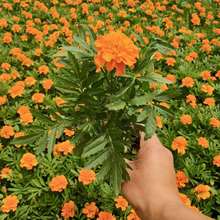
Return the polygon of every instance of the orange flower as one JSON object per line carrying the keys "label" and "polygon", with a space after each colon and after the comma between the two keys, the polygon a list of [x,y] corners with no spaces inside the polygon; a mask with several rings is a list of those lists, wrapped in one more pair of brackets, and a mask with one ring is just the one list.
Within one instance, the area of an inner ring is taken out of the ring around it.
{"label": "orange flower", "polygon": [[156,124],[158,128],[162,128],[163,126],[163,122],[161,116],[156,116],[155,120],[156,118]]}
{"label": "orange flower", "polygon": [[81,171],[80,169],[78,180],[80,181],[78,182],[82,182],[84,185],[88,185],[90,184],[96,180],[96,175],[94,171],[89,169],[83,169]]}
{"label": "orange flower", "polygon": [[7,96],[0,96],[0,106],[6,104],[7,100]]}
{"label": "orange flower", "polygon": [[193,60],[198,58],[198,54],[196,52],[192,52],[186,56],[185,59],[186,60],[189,62],[192,62]]}
{"label": "orange flower", "polygon": [[115,216],[114,216],[109,212],[105,211],[101,211],[98,216],[97,220],[116,220]]}
{"label": "orange flower", "polygon": [[184,172],[179,170],[178,172],[177,170],[176,176],[176,180],[177,186],[178,188],[182,188],[186,186],[186,185],[189,181],[188,177],[186,176]]}
{"label": "orange flower", "polygon": [[173,150],[177,150],[178,153],[182,155],[185,154],[187,144],[187,140],[183,137],[181,136],[179,136],[175,138],[172,143],[172,148]]}
{"label": "orange flower", "polygon": [[192,117],[190,115],[186,114],[185,114],[181,116],[180,119],[181,123],[184,125],[188,125],[192,124]]}
{"label": "orange flower", "polygon": [[200,25],[200,17],[195,13],[193,13],[192,16],[191,21],[193,25]]}
{"label": "orange flower", "polygon": [[26,124],[32,123],[33,121],[33,117],[30,111],[28,106],[20,106],[17,111],[17,112],[20,116],[21,123]]}
{"label": "orange flower", "polygon": [[16,197],[18,196],[12,195],[8,195],[10,196],[6,196],[3,200],[3,203],[1,207],[1,211],[4,213],[9,213],[11,211],[15,212],[17,208],[17,206],[19,202],[18,198]]}
{"label": "orange flower", "polygon": [[53,177],[51,181],[49,182],[49,186],[52,192],[62,192],[65,188],[66,190],[66,188],[68,184],[68,182],[65,176],[63,175],[59,175],[61,176],[57,176]]}
{"label": "orange flower", "polygon": [[166,77],[166,79],[174,83],[176,82],[176,76],[171,74],[168,74]]}
{"label": "orange flower", "polygon": [[201,199],[204,200],[208,199],[211,195],[210,191],[210,187],[207,185],[199,184],[199,185],[195,187],[194,191],[196,192],[196,195],[199,200]]}
{"label": "orange flower", "polygon": [[0,175],[0,179],[8,178],[11,174],[12,173],[12,169],[11,169],[8,167],[4,167],[1,171]]}
{"label": "orange flower", "polygon": [[74,148],[75,148],[75,145],[73,144],[68,140],[63,142],[62,142],[55,145],[53,150],[53,154],[55,155],[59,155],[63,153],[63,155],[67,155],[72,153]]}
{"label": "orange flower", "polygon": [[179,196],[182,203],[187,207],[191,207],[191,202],[189,198],[184,194],[183,193],[179,193]]}
{"label": "orange flower", "polygon": [[9,63],[2,63],[1,66],[2,69],[7,71],[10,70],[11,66]]}
{"label": "orange flower", "polygon": [[133,208],[130,213],[127,217],[127,220],[141,220]]}
{"label": "orange flower", "polygon": [[213,161],[213,165],[218,166],[216,167],[220,167],[220,154],[219,154],[215,156],[214,155]]}
{"label": "orange flower", "polygon": [[29,76],[27,77],[26,77],[24,81],[26,86],[29,87],[33,86],[33,84],[34,86],[37,81],[34,77],[30,76]]}
{"label": "orange flower", "polygon": [[60,97],[55,97],[55,102],[57,106],[63,106],[61,105],[65,104],[65,100]]}
{"label": "orange flower", "polygon": [[41,74],[45,75],[49,73],[49,69],[48,66],[44,65],[43,65],[39,67],[38,68],[38,72]]}
{"label": "orange flower", "polygon": [[159,51],[157,51],[153,54],[155,55],[153,56],[155,60],[159,61],[160,60],[164,57],[163,56]]}
{"label": "orange flower", "polygon": [[201,76],[203,80],[209,80],[211,77],[211,72],[206,70],[206,71],[201,72]]}
{"label": "orange flower", "polygon": [[18,96],[22,97],[21,96],[23,95],[24,91],[25,85],[23,81],[19,81],[15,83],[14,86],[13,86],[9,89],[9,93],[12,98],[16,98]]}
{"label": "orange flower", "polygon": [[39,103],[37,104],[43,103],[44,99],[44,96],[46,96],[42,93],[36,93],[32,95],[32,101],[35,103]]}
{"label": "orange flower", "polygon": [[42,84],[43,88],[47,91],[51,88],[53,84],[53,80],[49,79],[44,79],[46,80],[43,80]]}
{"label": "orange flower", "polygon": [[13,127],[9,125],[7,125],[3,126],[0,130],[0,137],[7,139],[9,139],[14,136],[15,133]]}
{"label": "orange flower", "polygon": [[126,199],[122,196],[118,196],[115,200],[116,204],[115,203],[116,208],[121,209],[123,211],[125,211],[127,209],[128,205],[128,203]]}
{"label": "orange flower", "polygon": [[3,39],[3,43],[8,44],[10,44],[12,41],[12,34],[10,32],[6,32],[5,34],[4,32]]}
{"label": "orange flower", "polygon": [[198,140],[198,144],[204,148],[208,148],[209,144],[208,140],[204,137],[199,137]]}
{"label": "orange flower", "polygon": [[212,117],[209,122],[210,125],[214,128],[219,128],[220,126],[220,120],[216,118]]}
{"label": "orange flower", "polygon": [[188,103],[194,108],[197,106],[196,101],[196,97],[194,95],[190,94],[186,96],[186,103]]}
{"label": "orange flower", "polygon": [[203,84],[201,88],[201,92],[202,90],[203,92],[209,94],[207,95],[212,95],[214,90],[214,88],[208,84]]}
{"label": "orange flower", "polygon": [[209,106],[215,106],[215,99],[211,97],[207,98],[202,102],[205,104]]}
{"label": "orange flower", "polygon": [[41,48],[36,48],[35,51],[35,56],[36,56],[40,57],[42,53],[42,52]]}
{"label": "orange flower", "polygon": [[70,200],[69,202],[64,203],[63,208],[62,206],[61,214],[65,220],[66,219],[73,218],[75,215],[76,210],[76,206],[74,202]]}
{"label": "orange flower", "polygon": [[20,161],[20,167],[25,168],[28,170],[34,169],[32,168],[38,164],[38,162],[35,155],[31,153],[25,153],[22,157]]}
{"label": "orange flower", "polygon": [[186,77],[182,79],[182,85],[183,87],[192,88],[194,86],[194,82],[193,78],[189,77]]}
{"label": "orange flower", "polygon": [[107,34],[102,36],[98,37],[95,42],[95,47],[97,51],[97,53],[95,57],[95,63],[97,68],[97,72],[101,72],[101,68],[106,67],[107,71],[112,71],[115,67],[116,71],[116,76],[120,76],[124,73],[126,65],[130,67],[134,66],[138,57],[139,57],[139,50],[134,44],[131,39],[130,40],[127,36],[120,32],[111,32]]}
{"label": "orange flower", "polygon": [[74,130],[65,128],[64,130],[64,134],[69,137],[72,137],[75,133],[75,131]]}
{"label": "orange flower", "polygon": [[167,58],[166,60],[166,64],[169,66],[174,66],[176,62],[176,60],[175,59],[170,57],[171,58]]}
{"label": "orange flower", "polygon": [[83,214],[86,215],[87,218],[91,219],[96,218],[94,217],[98,214],[99,210],[95,203],[96,202],[92,202],[90,203],[86,203],[82,211]]}

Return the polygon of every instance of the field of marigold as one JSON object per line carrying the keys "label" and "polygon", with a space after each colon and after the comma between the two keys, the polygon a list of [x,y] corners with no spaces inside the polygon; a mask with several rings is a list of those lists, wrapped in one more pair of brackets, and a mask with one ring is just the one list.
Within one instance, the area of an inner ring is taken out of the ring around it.
{"label": "field of marigold", "polygon": [[[220,0],[185,1],[147,0],[0,0],[0,185],[0,220],[7,220],[93,219],[104,220],[114,220],[119,219],[136,220],[140,219],[134,210],[120,193],[120,184],[126,177],[124,158],[135,156],[135,150],[130,149],[135,135],[127,129],[126,121],[140,125],[146,124],[145,131],[151,135],[156,131],[162,143],[173,152],[176,171],[176,180],[181,200],[187,207],[216,219],[220,219]],[[150,47],[159,41],[161,46],[153,47],[146,71],[154,74],[145,79],[141,67],[148,53],[144,49]],[[85,34],[84,38],[74,38],[82,26],[90,28],[92,35]],[[109,144],[116,145],[121,149],[111,154],[105,150]],[[70,52],[70,60],[61,59],[65,50]],[[71,80],[71,70],[82,75]],[[75,104],[80,92],[83,102]],[[102,136],[98,136],[106,126],[108,132]],[[97,139],[81,147],[96,135]],[[142,95],[145,87],[150,97]],[[86,45],[92,45],[92,36],[94,36],[94,47],[90,48]],[[119,142],[112,141],[111,136],[118,138]],[[91,78],[85,73],[94,71]],[[71,47],[76,43],[81,44],[76,48]],[[112,158],[112,164],[108,162],[108,158]],[[110,181],[109,175],[115,176]],[[72,117],[72,111],[77,113]],[[86,108],[87,103],[92,107]]]}

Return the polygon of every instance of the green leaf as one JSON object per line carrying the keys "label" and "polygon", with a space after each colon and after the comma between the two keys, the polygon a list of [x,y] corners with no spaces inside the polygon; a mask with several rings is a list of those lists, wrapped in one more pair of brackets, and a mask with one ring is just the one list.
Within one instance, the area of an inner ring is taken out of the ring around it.
{"label": "green leaf", "polygon": [[38,140],[39,140],[40,136],[41,138],[42,133],[34,133],[36,134],[32,134],[16,138],[11,141],[10,144],[31,144]]}
{"label": "green leaf", "polygon": [[44,133],[40,138],[38,142],[38,146],[36,148],[36,152],[37,154],[41,154],[46,148],[47,147],[48,133],[46,130]]}
{"label": "green leaf", "polygon": [[145,110],[141,112],[137,117],[137,122],[141,122],[145,120],[147,118],[148,112]]}
{"label": "green leaf", "polygon": [[99,152],[104,149],[104,148],[107,144],[108,143],[106,140],[103,142],[98,144],[93,147],[88,149],[89,148],[84,148],[83,151],[82,156],[81,154],[82,158],[85,158],[98,153]]}
{"label": "green leaf", "polygon": [[48,158],[51,158],[51,153],[52,155],[53,148],[55,144],[56,138],[57,127],[55,127],[51,129],[48,133],[48,139],[47,148],[47,152]]}
{"label": "green leaf", "polygon": [[130,102],[131,105],[141,106],[142,105],[146,105],[147,103],[152,101],[153,99],[153,95],[151,94],[145,94],[147,95],[138,96],[132,99]]}
{"label": "green leaf", "polygon": [[116,101],[106,105],[106,108],[110,109],[108,110],[116,111],[124,109],[126,105],[127,104],[123,101],[117,100],[119,101]]}
{"label": "green leaf", "polygon": [[145,133],[147,137],[148,138],[149,138],[155,133],[156,129],[156,123],[155,116],[153,110],[152,110],[148,116],[145,127]]}
{"label": "green leaf", "polygon": [[118,163],[118,159],[116,162],[116,160],[112,163],[111,176],[110,180],[114,190],[115,194],[117,195],[119,194],[121,190],[122,176],[122,168],[120,163]]}
{"label": "green leaf", "polygon": [[116,93],[114,97],[116,98],[120,97],[126,93],[129,89],[130,87],[131,89],[131,87],[135,82],[135,78],[133,78],[131,82],[126,86],[119,91],[120,92]]}
{"label": "green leaf", "polygon": [[0,220],[3,220],[7,218],[9,216],[6,214],[1,214],[0,216]]}
{"label": "green leaf", "polygon": [[102,166],[99,170],[97,174],[97,179],[101,181],[104,180],[107,175],[109,175],[109,173],[111,169],[111,164],[110,160],[106,160],[106,162],[105,160]]}
{"label": "green leaf", "polygon": [[159,74],[155,73],[149,73],[151,74],[147,74],[144,78],[140,78],[141,81],[146,81],[150,82],[155,81],[159,83],[162,83],[171,84],[172,82],[168,80]]}
{"label": "green leaf", "polygon": [[109,152],[108,150],[104,150],[102,151],[96,155],[94,156],[85,163],[85,166],[89,168],[95,168],[99,165],[103,163],[109,156]]}

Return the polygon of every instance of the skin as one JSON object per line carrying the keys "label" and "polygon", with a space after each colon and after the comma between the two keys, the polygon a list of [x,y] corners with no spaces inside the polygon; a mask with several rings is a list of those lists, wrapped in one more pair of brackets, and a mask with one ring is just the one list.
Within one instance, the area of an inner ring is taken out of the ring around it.
{"label": "skin", "polygon": [[212,220],[202,214],[184,206],[180,200],[177,187],[172,153],[168,149],[163,146],[156,135],[147,140],[144,140],[144,134],[141,134],[140,149],[136,160],[128,163],[133,169],[129,171],[130,177],[130,181],[124,183],[122,187],[124,195],[137,211],[142,220],[205,220]]}

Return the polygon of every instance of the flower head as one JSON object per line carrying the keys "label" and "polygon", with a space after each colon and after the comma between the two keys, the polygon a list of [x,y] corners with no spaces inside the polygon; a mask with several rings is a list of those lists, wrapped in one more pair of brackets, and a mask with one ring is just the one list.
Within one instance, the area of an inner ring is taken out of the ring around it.
{"label": "flower head", "polygon": [[64,218],[65,219],[73,218],[75,215],[75,213],[76,207],[74,202],[70,200],[69,202],[64,203],[63,208],[62,206],[61,214]]}
{"label": "flower head", "polygon": [[95,57],[95,62],[97,69],[98,73],[102,69],[100,68],[105,67],[108,71],[112,71],[115,67],[116,71],[116,75],[119,76],[123,74],[125,70],[125,66],[127,65],[127,66],[131,67],[136,63],[137,59],[139,56],[139,50],[134,44],[130,38],[129,38],[124,34],[120,32],[111,32],[107,34],[102,36],[98,37],[95,42],[95,47],[97,51],[97,53]]}
{"label": "flower head", "polygon": [[59,175],[61,176],[57,176],[53,177],[51,181],[49,182],[49,186],[52,192],[62,192],[65,188],[66,190],[66,188],[68,184],[68,182],[65,176],[63,175]]}
{"label": "flower head", "polygon": [[73,144],[68,140],[57,144],[56,144],[53,150],[54,155],[61,155],[59,154],[67,155],[72,153],[72,152],[75,147],[75,145]]}
{"label": "flower head", "polygon": [[118,196],[115,200],[116,204],[115,203],[116,208],[118,208],[122,210],[123,211],[125,211],[127,209],[128,205],[128,201],[122,196]]}
{"label": "flower head", "polygon": [[177,150],[178,153],[183,155],[184,154],[185,154],[187,144],[187,140],[183,137],[181,136],[179,136],[175,138],[172,143],[172,148],[173,150]]}
{"label": "flower head", "polygon": [[218,166],[216,167],[220,167],[220,154],[219,154],[215,156],[214,155],[213,161],[213,165]]}
{"label": "flower head", "polygon": [[17,206],[19,202],[18,198],[16,197],[18,196],[12,195],[8,195],[10,196],[6,196],[3,200],[3,205],[1,207],[1,211],[5,213],[9,213],[11,211],[15,212],[17,208]]}
{"label": "flower head", "polygon": [[96,175],[94,171],[89,169],[82,169],[81,171],[80,169],[78,180],[79,178],[79,182],[81,182],[85,185],[89,185],[90,184],[96,180]]}
{"label": "flower head", "polygon": [[210,191],[210,187],[208,185],[198,184],[200,185],[196,186],[194,190],[195,190],[197,197],[200,201],[200,199],[204,200],[208,199],[211,195]]}
{"label": "flower head", "polygon": [[87,218],[91,218],[89,219],[95,218],[95,217],[97,214],[99,210],[95,203],[96,202],[92,202],[90,203],[86,203],[82,211],[83,214],[86,215]]}
{"label": "flower head", "polygon": [[116,220],[116,218],[109,212],[105,211],[101,211],[98,216],[97,220]]}
{"label": "flower head", "polygon": [[184,172],[179,170],[178,172],[177,170],[176,177],[176,181],[178,188],[182,188],[186,186],[186,185],[189,181],[189,180],[185,173]]}
{"label": "flower head", "polygon": [[20,161],[20,165],[22,168],[26,168],[28,170],[34,169],[32,168],[38,164],[38,162],[35,155],[31,153],[25,153],[22,157]]}

